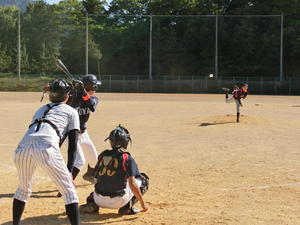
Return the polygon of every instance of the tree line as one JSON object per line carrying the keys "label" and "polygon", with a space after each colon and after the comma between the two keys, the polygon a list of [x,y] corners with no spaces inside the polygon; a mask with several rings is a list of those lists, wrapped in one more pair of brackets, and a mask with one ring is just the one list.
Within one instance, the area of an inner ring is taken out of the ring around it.
{"label": "tree line", "polygon": [[[218,76],[253,76],[276,77],[279,73],[281,30],[281,14],[284,14],[283,45],[283,72],[286,77],[295,77],[300,75],[300,18],[300,2],[296,0],[193,0],[112,0],[109,6],[104,0],[63,0],[56,4],[50,5],[43,1],[37,1],[29,3],[25,12],[21,12],[20,18],[21,34],[21,68],[22,74],[55,74],[59,72],[53,62],[57,58],[61,58],[74,74],[85,74],[86,23],[88,23],[88,36],[89,72],[99,75],[107,74],[112,75],[136,75],[147,76],[149,69],[149,58],[150,44],[152,44],[152,76],[168,75],[201,76],[213,73],[215,68],[216,24],[216,15],[218,15]],[[0,6],[0,73],[15,74],[17,69],[18,15],[18,8],[11,6]],[[152,35],[150,40],[150,22],[152,22]]]}

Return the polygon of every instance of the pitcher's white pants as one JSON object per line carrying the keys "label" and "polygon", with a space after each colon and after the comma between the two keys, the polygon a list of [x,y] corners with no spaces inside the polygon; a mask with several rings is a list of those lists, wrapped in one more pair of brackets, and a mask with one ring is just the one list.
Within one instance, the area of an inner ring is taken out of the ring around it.
{"label": "pitcher's white pants", "polygon": [[232,96],[230,97],[225,99],[225,102],[228,103],[233,102],[233,100],[236,104],[236,113],[240,113],[240,105],[239,101]]}

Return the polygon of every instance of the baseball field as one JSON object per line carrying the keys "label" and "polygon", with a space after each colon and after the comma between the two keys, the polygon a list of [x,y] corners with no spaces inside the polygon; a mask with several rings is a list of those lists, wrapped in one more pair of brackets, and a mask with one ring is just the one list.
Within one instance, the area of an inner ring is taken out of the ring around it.
{"label": "baseball field", "polygon": [[[300,96],[260,96],[250,95],[243,101],[244,105],[241,109],[241,123],[235,123],[235,103],[226,104],[223,95],[181,94],[140,94],[96,93],[101,100],[96,112],[92,114],[88,124],[89,133],[99,152],[109,148],[109,143],[104,141],[110,131],[120,123],[130,130],[133,142],[128,149],[136,160],[141,171],[150,176],[150,188],[144,197],[149,206],[149,212],[128,216],[119,216],[116,210],[102,209],[98,215],[81,214],[81,224],[135,224],[140,225],[149,224],[158,225],[185,224],[214,225],[218,224],[267,225],[300,225]],[[12,224],[12,197],[18,185],[18,176],[13,162],[14,150],[25,132],[36,109],[47,102],[47,97],[40,103],[41,93],[1,92],[0,97],[1,108],[0,113],[0,224]],[[55,197],[57,193],[56,187],[44,171],[40,169],[36,171],[32,196],[25,209],[22,219],[23,225],[59,225],[68,224],[63,199]],[[83,180],[81,173],[75,182],[81,204],[85,203],[86,196],[93,190],[93,186]],[[62,152],[66,157],[66,146],[62,146]]]}

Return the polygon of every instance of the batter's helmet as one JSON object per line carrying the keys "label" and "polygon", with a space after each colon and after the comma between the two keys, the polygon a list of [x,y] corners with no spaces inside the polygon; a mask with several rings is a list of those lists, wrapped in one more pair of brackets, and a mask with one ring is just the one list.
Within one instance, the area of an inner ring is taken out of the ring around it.
{"label": "batter's helmet", "polygon": [[97,80],[97,77],[93,74],[88,74],[84,76],[81,80],[83,83],[84,84],[84,88],[88,91],[93,90],[97,90],[98,85],[101,85],[102,83],[101,81]]}
{"label": "batter's helmet", "polygon": [[110,140],[110,145],[111,143],[112,148],[116,148],[117,149],[122,148],[126,149],[129,141],[132,142],[129,132],[127,129],[120,125],[118,127],[110,132],[109,137],[106,138],[105,141],[108,140]]}
{"label": "batter's helmet", "polygon": [[56,79],[58,80],[54,80],[50,85],[49,90],[49,100],[52,102],[62,102],[65,100],[72,88],[72,87],[69,83],[62,79]]}

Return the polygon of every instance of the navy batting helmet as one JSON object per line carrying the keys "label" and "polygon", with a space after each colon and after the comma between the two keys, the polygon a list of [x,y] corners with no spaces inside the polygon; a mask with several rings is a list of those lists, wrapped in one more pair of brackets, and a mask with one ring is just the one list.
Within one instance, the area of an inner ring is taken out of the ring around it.
{"label": "navy batting helmet", "polygon": [[116,148],[117,149],[122,148],[126,149],[128,145],[129,141],[132,142],[129,132],[126,128],[120,125],[110,132],[109,137],[106,138],[105,141],[108,140],[110,140],[110,145],[111,143],[112,148]]}
{"label": "navy batting helmet", "polygon": [[83,82],[84,86],[84,87],[87,91],[94,90],[94,91],[97,90],[98,86],[102,84],[102,82],[98,80],[96,76],[93,74],[88,74],[84,76],[81,80]]}
{"label": "navy batting helmet", "polygon": [[58,79],[53,81],[52,81],[49,88],[49,100],[52,102],[63,102],[67,97],[72,88],[72,87],[69,83],[62,79]]}

